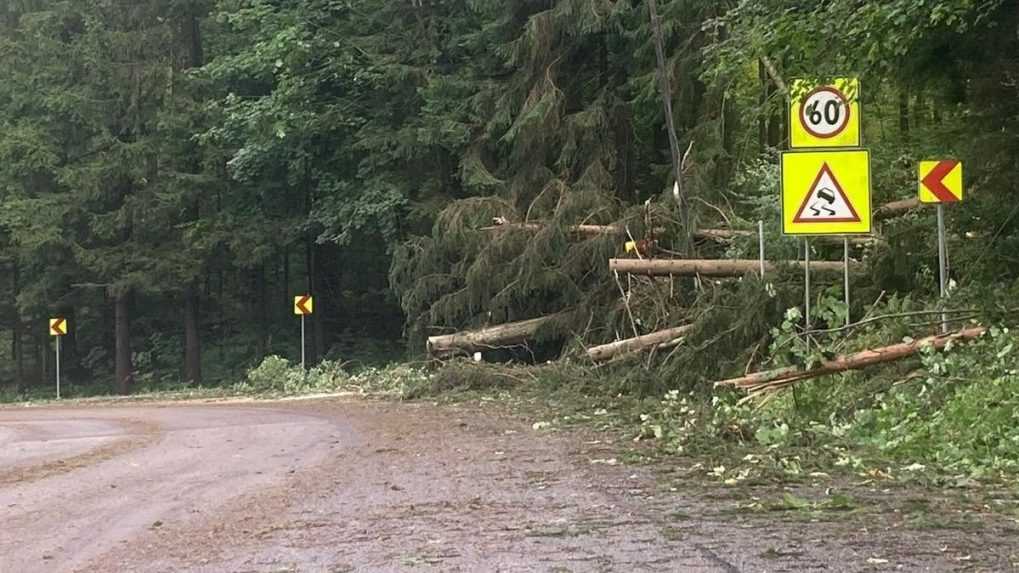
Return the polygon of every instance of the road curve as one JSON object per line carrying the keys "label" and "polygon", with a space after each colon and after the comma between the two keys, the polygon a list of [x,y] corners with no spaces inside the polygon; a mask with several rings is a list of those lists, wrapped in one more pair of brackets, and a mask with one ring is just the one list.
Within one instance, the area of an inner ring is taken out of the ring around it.
{"label": "road curve", "polygon": [[[0,573],[126,572],[155,573],[410,571],[642,571],[740,572],[902,570],[906,571],[1005,570],[1019,565],[1014,528],[1006,518],[979,512],[985,528],[936,531],[910,528],[904,513],[877,509],[905,492],[856,491],[871,504],[857,519],[848,514],[825,522],[812,512],[757,513],[745,509],[788,494],[787,488],[726,488],[704,483],[702,465],[678,459],[659,468],[624,465],[616,459],[626,450],[601,433],[537,431],[501,406],[485,403],[442,406],[338,399],[270,403],[184,404],[0,409]],[[831,482],[821,479],[814,495],[823,500]],[[925,514],[926,519],[947,519],[956,511]]]}
{"label": "road curve", "polygon": [[91,559],[109,552],[164,523],[190,522],[215,511],[226,500],[277,483],[299,470],[320,463],[327,452],[320,444],[347,437],[341,424],[291,412],[263,408],[185,407],[117,407],[113,408],[0,410],[0,571],[69,571],[86,565]]}

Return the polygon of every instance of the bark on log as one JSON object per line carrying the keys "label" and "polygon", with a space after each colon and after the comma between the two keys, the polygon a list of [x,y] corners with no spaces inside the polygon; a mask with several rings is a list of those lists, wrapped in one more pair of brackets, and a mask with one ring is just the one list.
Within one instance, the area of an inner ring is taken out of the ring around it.
{"label": "bark on log", "polygon": [[[756,274],[760,272],[760,262],[756,260],[715,260],[657,259],[651,260],[629,259],[609,259],[609,269],[616,272],[650,276],[691,276],[696,275],[712,277],[730,277],[748,274]],[[842,272],[845,265],[841,262],[821,262],[811,262],[810,267],[812,271],[827,272]],[[765,261],[765,272],[774,272],[776,267],[775,263]],[[803,268],[803,261],[787,261],[787,263]],[[859,267],[859,263],[850,265],[851,272]]]}
{"label": "bark on log", "polygon": [[752,390],[776,383],[793,382],[846,371],[860,369],[877,364],[895,361],[917,354],[924,346],[931,345],[936,349],[943,349],[950,341],[969,340],[980,337],[988,330],[984,327],[971,327],[951,334],[933,336],[911,342],[866,350],[822,363],[819,367],[809,370],[802,370],[796,366],[760,372],[737,378],[717,382],[715,386],[733,386],[739,388]]}
{"label": "bark on log", "polygon": [[[626,228],[618,225],[575,225],[568,228],[569,232],[590,236],[609,235],[626,236]],[[741,236],[752,236],[756,233],[751,231],[741,230],[713,229],[701,229],[693,233],[694,239],[721,241],[729,240]],[[525,230],[533,232],[539,232],[547,226],[543,223],[506,223],[504,224],[480,228],[484,231],[494,231],[502,229]],[[665,232],[664,228],[655,228],[655,235]]]}
{"label": "bark on log", "polygon": [[430,355],[437,356],[444,356],[461,352],[466,353],[489,349],[517,346],[525,342],[534,335],[541,326],[546,323],[562,316],[558,314],[523,321],[499,325],[471,331],[465,331],[449,335],[434,336],[427,339],[427,350]]}
{"label": "bark on log", "polygon": [[[569,226],[566,232],[584,235],[590,237],[605,235],[610,235],[627,236],[627,231],[625,227],[616,225],[595,225],[583,224]],[[499,225],[484,227],[479,230],[483,231],[516,230],[539,232],[548,226],[544,223],[506,223]],[[655,228],[653,232],[657,235],[665,232],[664,228]]]}
{"label": "bark on log", "polygon": [[[719,242],[723,242],[732,240],[738,237],[743,237],[756,236],[757,232],[745,230],[713,229],[702,229],[694,232],[694,238],[704,240],[711,240]],[[850,245],[867,246],[872,245],[880,239],[872,237],[849,237]],[[829,236],[813,237],[812,240],[816,240],[829,243],[843,243],[844,237]]]}
{"label": "bark on log", "polygon": [[115,297],[114,307],[115,321],[115,377],[114,386],[119,395],[129,395],[134,385],[130,327],[130,314],[129,293],[118,293]]}
{"label": "bark on log", "polygon": [[[574,225],[567,228],[568,232],[580,234],[588,236],[611,235],[626,235],[625,228],[614,225]],[[534,232],[538,232],[547,227],[547,224],[541,223],[507,223],[500,225],[492,226],[481,228],[482,231],[511,230],[524,230]]]}
{"label": "bark on log", "polygon": [[901,215],[911,210],[921,206],[920,201],[916,198],[912,198],[884,204],[874,211],[874,217],[877,219],[889,218]]}
{"label": "bark on log", "polygon": [[728,241],[740,237],[753,236],[757,234],[751,231],[741,230],[715,229],[701,229],[693,233],[694,239],[720,241]]}
{"label": "bark on log", "polygon": [[192,284],[185,288],[183,295],[184,329],[184,348],[185,352],[184,369],[184,379],[186,383],[198,386],[202,385],[201,352],[200,327],[200,318],[199,309],[200,301],[197,287]]}
{"label": "bark on log", "polygon": [[619,341],[603,345],[592,347],[587,350],[587,355],[593,362],[602,362],[607,361],[619,355],[646,350],[675,341],[693,328],[691,324],[652,333],[634,338]]}
{"label": "bark on log", "polygon": [[[693,232],[693,238],[698,240],[722,242],[732,240],[738,237],[747,237],[756,235],[755,231],[743,230],[719,229],[701,229]],[[614,235],[623,236],[627,235],[625,227],[614,225],[574,225],[567,228],[568,232],[592,237],[603,235]],[[539,232],[547,226],[543,223],[504,223],[506,224],[483,227],[480,231],[495,231],[503,229]],[[869,245],[875,242],[875,238],[861,237],[850,238],[850,243],[856,245]],[[842,237],[818,237],[818,240],[842,243]],[[665,228],[655,228],[653,233],[657,236],[665,233]]]}

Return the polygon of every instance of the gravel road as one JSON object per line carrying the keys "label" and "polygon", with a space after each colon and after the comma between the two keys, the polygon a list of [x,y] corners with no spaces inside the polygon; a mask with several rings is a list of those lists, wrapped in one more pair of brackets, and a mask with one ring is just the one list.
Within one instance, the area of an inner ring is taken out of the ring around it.
{"label": "gravel road", "polygon": [[[872,531],[841,523],[780,522],[761,534],[759,522],[719,510],[735,505],[733,499],[677,490],[650,468],[617,464],[618,447],[595,435],[539,432],[497,409],[330,399],[273,403],[184,404],[0,409],[0,573],[99,571],[179,572],[504,571],[733,571],[978,570],[1012,566],[1008,533],[911,532],[897,529],[894,521],[869,520]],[[962,543],[980,544],[984,553],[975,558]]]}

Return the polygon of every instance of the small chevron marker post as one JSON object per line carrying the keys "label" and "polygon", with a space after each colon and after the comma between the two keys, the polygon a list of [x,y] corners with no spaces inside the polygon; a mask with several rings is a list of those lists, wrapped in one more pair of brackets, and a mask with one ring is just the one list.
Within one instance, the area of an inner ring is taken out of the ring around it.
{"label": "small chevron marker post", "polygon": [[293,310],[295,314],[301,316],[301,359],[302,371],[306,369],[306,316],[313,314],[314,306],[314,298],[310,295],[295,296]]}
{"label": "small chevron marker post", "polygon": [[55,346],[56,360],[55,364],[56,386],[56,399],[59,400],[61,396],[61,374],[60,370],[61,364],[60,352],[61,348],[61,338],[68,334],[68,324],[65,318],[59,317],[49,319],[49,331],[50,335],[55,337]]}
{"label": "small chevron marker post", "polygon": [[[947,296],[948,274],[948,261],[944,207],[944,203],[955,203],[963,201],[963,167],[961,162],[957,160],[935,160],[920,162],[918,180],[919,200],[925,204],[936,204],[937,208],[939,270],[940,294],[943,299]],[[942,331],[947,333],[949,325],[946,317],[943,313],[942,318]]]}

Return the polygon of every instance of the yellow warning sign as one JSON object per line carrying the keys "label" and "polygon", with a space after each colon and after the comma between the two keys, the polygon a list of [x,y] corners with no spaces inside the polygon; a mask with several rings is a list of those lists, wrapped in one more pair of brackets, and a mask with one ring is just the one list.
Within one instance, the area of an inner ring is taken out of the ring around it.
{"label": "yellow warning sign", "polygon": [[872,220],[869,152],[865,150],[788,152],[782,154],[782,189],[783,233],[787,235],[854,235],[870,233]]}
{"label": "yellow warning sign", "polygon": [[790,131],[790,148],[859,147],[861,143],[861,126],[860,81],[855,78],[840,78],[822,86],[806,80],[796,80],[790,88],[790,113],[789,117]]}
{"label": "yellow warning sign", "polygon": [[963,198],[963,167],[961,162],[956,160],[942,160],[940,161],[921,161],[919,171],[919,198],[922,203],[940,203],[961,202]]}
{"label": "yellow warning sign", "polygon": [[66,318],[51,318],[49,321],[49,327],[50,335],[55,336],[63,336],[67,335],[68,324]]}
{"label": "yellow warning sign", "polygon": [[295,296],[293,309],[295,315],[309,315],[313,314],[314,306],[314,301],[312,295],[301,295],[299,296]]}

